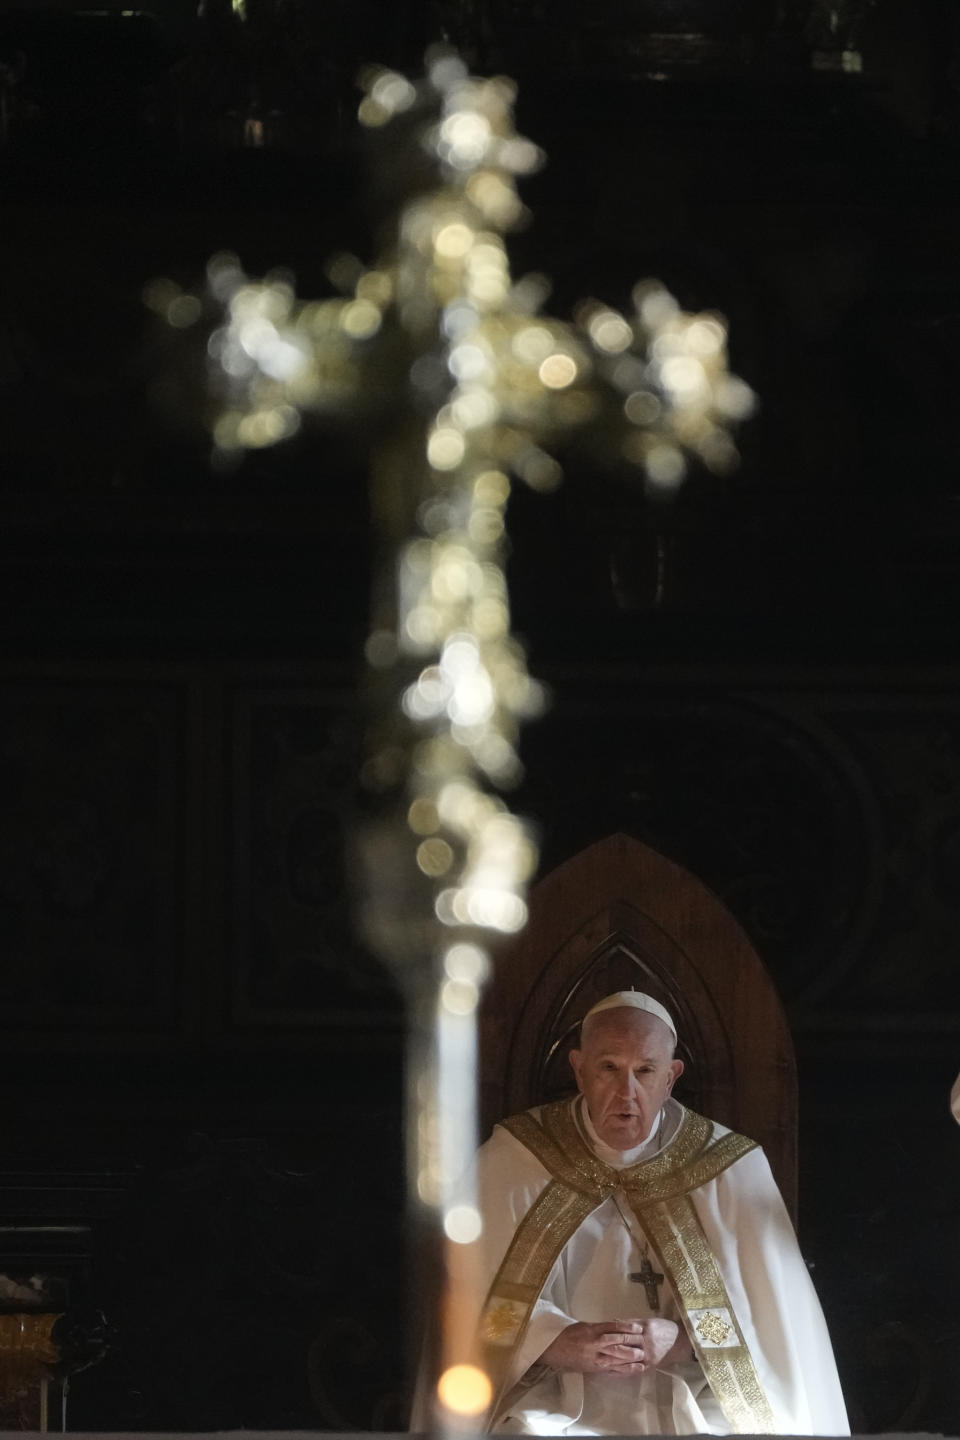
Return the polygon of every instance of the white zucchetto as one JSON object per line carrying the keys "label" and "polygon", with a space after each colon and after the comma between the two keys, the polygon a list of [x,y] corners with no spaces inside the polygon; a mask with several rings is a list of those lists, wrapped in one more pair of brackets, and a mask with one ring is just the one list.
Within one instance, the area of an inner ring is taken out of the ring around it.
{"label": "white zucchetto", "polygon": [[678,1039],[675,1025],[671,1016],[664,1006],[644,992],[631,990],[616,992],[607,996],[592,1007],[584,1017],[584,1021],[604,1011],[617,1008],[629,1007],[641,1010],[654,1015],[663,1021],[671,1032],[675,1043]]}

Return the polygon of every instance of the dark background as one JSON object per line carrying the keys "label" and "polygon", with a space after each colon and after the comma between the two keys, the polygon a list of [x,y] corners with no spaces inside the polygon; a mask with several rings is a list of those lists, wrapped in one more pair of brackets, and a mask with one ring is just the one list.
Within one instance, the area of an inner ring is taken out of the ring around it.
{"label": "dark background", "polygon": [[352,117],[361,59],[418,70],[424,44],[445,34],[483,71],[519,78],[518,127],[548,149],[549,167],[522,187],[535,222],[511,244],[515,271],[547,271],[557,315],[588,293],[625,306],[634,278],[660,274],[687,307],[716,306],[730,317],[733,365],[761,394],[734,478],[692,477],[675,504],[653,506],[628,482],[575,459],[556,495],[517,494],[510,512],[514,617],[553,707],[524,737],[527,778],[515,803],[538,823],[545,870],[615,829],[636,835],[693,870],[725,899],[769,965],[792,1018],[801,1080],[801,1239],[832,1326],[855,1429],[958,1431],[960,1411],[956,1294],[960,1139],[946,1103],[960,1060],[960,407],[960,23],[953,0],[461,0],[335,3],[247,0],[246,15],[157,1],[146,12],[0,4],[0,688],[0,1246],[7,1275],[59,1275],[77,1315],[103,1311],[113,1332],[108,1357],[73,1380],[71,1429],[397,1428],[403,1420],[402,1015],[390,978],[352,936],[342,844],[354,801],[370,548],[363,452],[316,428],[231,470],[213,468],[173,376],[182,373],[140,297],[156,274],[195,286],[212,251],[233,248],[251,273],[289,265],[304,296],[325,293],[324,260],[339,249],[374,254]]}

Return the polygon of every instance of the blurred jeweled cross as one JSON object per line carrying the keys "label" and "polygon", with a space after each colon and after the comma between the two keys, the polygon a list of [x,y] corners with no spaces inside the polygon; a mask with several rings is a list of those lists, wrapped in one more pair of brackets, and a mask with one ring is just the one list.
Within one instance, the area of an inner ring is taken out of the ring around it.
{"label": "blurred jeweled cross", "polygon": [[[752,392],[726,369],[726,328],[717,314],[685,315],[658,281],[637,284],[629,315],[591,299],[580,304],[570,325],[540,312],[547,288],[539,277],[512,280],[503,235],[525,218],[514,178],[539,167],[541,152],[513,130],[511,82],[473,77],[455,54],[437,52],[417,85],[392,70],[370,70],[358,119],[370,130],[377,181],[397,196],[380,254],[371,268],[341,259],[333,269],[344,293],[333,299],[300,302],[284,277],[250,282],[234,257],[217,256],[207,269],[210,289],[224,316],[210,335],[211,383],[220,403],[212,434],[220,453],[271,445],[293,434],[305,412],[350,417],[373,432],[373,515],[381,550],[367,655],[375,690],[364,784],[375,799],[359,845],[365,933],[405,988],[412,1031],[408,1125],[416,1140],[410,1178],[414,1207],[444,1228],[446,1280],[438,1363],[441,1427],[475,1426],[489,1399],[482,1377],[470,1379],[472,1317],[480,1303],[470,1299],[471,1259],[481,1224],[474,1202],[452,1187],[467,1168],[476,1142],[476,1008],[495,939],[523,928],[525,885],[537,861],[527,829],[495,792],[518,780],[518,724],[543,704],[511,630],[504,570],[504,514],[514,477],[542,490],[556,486],[561,470],[549,450],[575,431],[596,439],[599,451],[636,465],[648,491],[669,491],[681,483],[689,455],[720,471],[737,459],[729,427],[752,409]],[[153,294],[175,325],[200,315],[201,303],[160,285]]]}

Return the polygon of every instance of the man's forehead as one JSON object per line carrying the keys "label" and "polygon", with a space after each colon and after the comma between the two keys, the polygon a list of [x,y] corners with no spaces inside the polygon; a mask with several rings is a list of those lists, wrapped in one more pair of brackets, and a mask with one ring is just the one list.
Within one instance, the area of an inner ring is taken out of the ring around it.
{"label": "man's forehead", "polygon": [[627,1007],[616,1007],[592,1016],[584,1030],[582,1046],[592,1051],[609,1050],[627,1045],[632,1046],[642,1046],[654,1053],[673,1044],[673,1036],[671,1030],[660,1018],[650,1013]]}

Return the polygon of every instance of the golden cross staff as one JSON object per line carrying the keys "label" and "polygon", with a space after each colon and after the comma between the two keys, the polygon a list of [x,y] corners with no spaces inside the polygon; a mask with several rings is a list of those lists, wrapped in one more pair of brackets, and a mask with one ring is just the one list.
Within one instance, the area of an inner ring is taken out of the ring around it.
{"label": "golden cross staff", "polygon": [[[513,129],[511,81],[472,77],[456,54],[436,50],[419,84],[386,68],[368,71],[358,118],[371,131],[377,178],[399,197],[372,268],[342,257],[331,267],[343,293],[337,298],[301,302],[283,275],[251,282],[233,256],[217,256],[208,267],[209,291],[223,311],[207,342],[217,411],[212,426],[215,448],[224,453],[274,444],[297,431],[304,411],[349,418],[373,430],[373,519],[381,549],[366,656],[371,686],[369,749],[362,777],[372,812],[357,834],[364,931],[406,992],[410,1029],[407,1122],[412,1218],[442,1241],[440,1329],[431,1390],[434,1426],[448,1433],[473,1427],[490,1402],[490,1383],[473,1356],[481,1217],[467,1176],[476,1144],[477,1007],[497,940],[523,929],[526,886],[538,858],[528,828],[497,795],[522,773],[516,747],[520,722],[540,709],[544,699],[511,632],[504,567],[505,513],[513,476],[540,490],[557,485],[561,470],[548,449],[578,431],[594,438],[600,451],[636,465],[648,492],[669,492],[681,483],[690,454],[719,472],[737,460],[729,427],[752,409],[752,391],[726,369],[726,326],[717,314],[686,315],[658,281],[637,284],[629,316],[596,300],[582,302],[571,325],[539,312],[547,289],[540,276],[512,280],[503,235],[525,219],[514,178],[537,169],[543,155]],[[199,320],[204,304],[161,280],[147,297],[176,326]]]}

